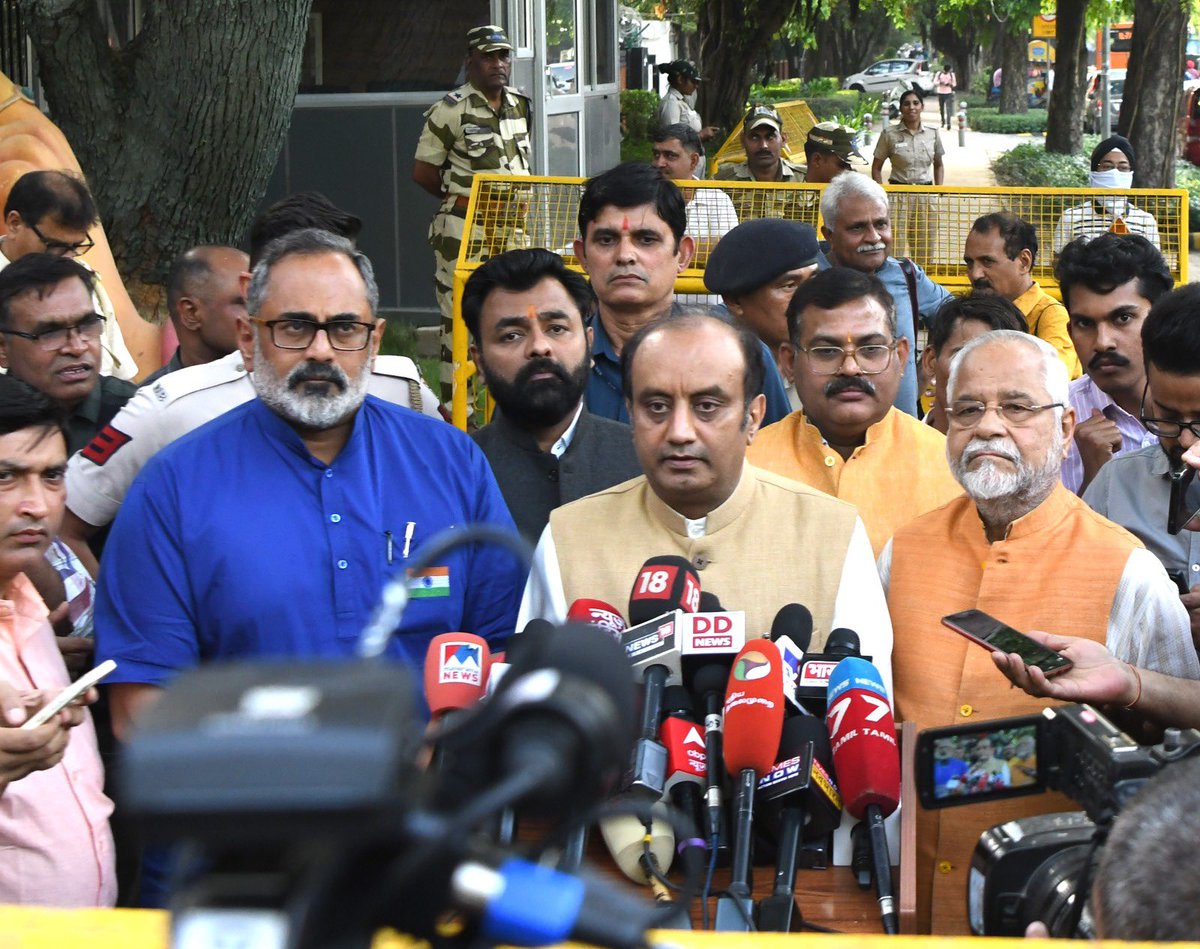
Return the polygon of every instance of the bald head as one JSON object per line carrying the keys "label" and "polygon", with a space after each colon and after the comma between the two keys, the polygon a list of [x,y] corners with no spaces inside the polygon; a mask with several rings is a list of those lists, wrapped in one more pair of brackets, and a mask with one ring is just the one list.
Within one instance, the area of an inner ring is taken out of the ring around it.
{"label": "bald head", "polygon": [[180,341],[181,358],[185,367],[209,362],[236,350],[236,320],[246,316],[242,275],[249,269],[249,256],[236,248],[220,245],[203,245],[186,250],[173,264],[167,280],[168,309]]}

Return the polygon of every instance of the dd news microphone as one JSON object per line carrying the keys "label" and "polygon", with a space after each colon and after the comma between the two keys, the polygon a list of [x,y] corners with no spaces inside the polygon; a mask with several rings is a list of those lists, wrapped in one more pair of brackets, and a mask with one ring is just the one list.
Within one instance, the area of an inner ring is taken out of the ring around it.
{"label": "dd news microphone", "polygon": [[826,699],[830,675],[843,658],[860,655],[859,637],[854,631],[844,628],[836,628],[827,635],[822,653],[807,653],[800,668],[796,694],[800,703],[814,715],[825,716]]}
{"label": "dd news microphone", "polygon": [[900,764],[891,705],[880,675],[874,665],[860,658],[850,657],[841,661],[830,676],[826,720],[832,746],[833,759],[846,810],[869,827],[877,889],[884,932],[891,935],[898,932],[897,915],[892,887],[891,868],[884,820],[898,808],[900,797]]}
{"label": "dd news microphone", "polygon": [[608,603],[596,599],[581,598],[574,601],[569,608],[567,616],[568,620],[598,627],[615,637],[619,637],[628,627],[621,613]]}
{"label": "dd news microphone", "polygon": [[658,728],[662,713],[663,692],[668,684],[681,684],[681,661],[676,617],[680,611],[695,612],[700,600],[700,586],[698,576],[690,563],[681,556],[651,557],[638,572],[630,597],[629,617],[635,625],[623,633],[619,640],[634,669],[635,678],[644,685],[641,724],[635,750],[630,788],[656,801],[662,796],[665,784],[666,750],[658,739]]}
{"label": "dd news microphone", "polygon": [[826,770],[814,755],[817,746],[828,741],[823,721],[810,716],[794,716],[784,720],[777,763],[758,783],[758,798],[762,801],[760,826],[776,844],[776,868],[772,892],[759,903],[758,926],[760,931],[788,932],[797,930],[802,919],[793,897],[802,841],[827,835],[839,822],[841,811],[840,797]]}
{"label": "dd news microphone", "polygon": [[800,702],[796,691],[805,654],[810,645],[813,631],[813,620],[810,610],[802,604],[790,603],[781,608],[773,620],[769,637],[779,650],[783,663],[785,696],[789,702],[788,712],[798,714],[811,714]]}
{"label": "dd news microphone", "polygon": [[731,876],[727,894],[718,898],[715,925],[717,931],[752,931],[751,867],[754,800],[757,783],[774,765],[781,738],[784,714],[782,661],[776,648],[764,640],[758,639],[745,646],[735,661],[728,681],[724,709],[725,742],[724,747],[726,769],[738,782]]}

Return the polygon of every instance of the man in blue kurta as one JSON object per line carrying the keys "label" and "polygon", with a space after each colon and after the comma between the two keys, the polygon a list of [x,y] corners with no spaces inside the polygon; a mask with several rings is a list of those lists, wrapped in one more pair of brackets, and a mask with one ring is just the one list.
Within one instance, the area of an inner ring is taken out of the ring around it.
{"label": "man in blue kurta", "polygon": [[[407,568],[432,536],[451,526],[485,523],[516,531],[487,462],[469,437],[443,423],[366,395],[366,384],[385,321],[376,318],[378,293],[368,260],[343,238],[311,229],[290,234],[270,245],[254,271],[247,296],[248,321],[239,321],[239,343],[258,396],[170,445],[151,460],[133,485],[113,528],[101,567],[96,616],[98,655],[120,664],[110,680],[115,727],[122,736],[140,707],[178,672],[213,659],[268,657],[311,658],[350,655],[388,577]],[[492,547],[459,548],[412,580],[413,597],[388,653],[419,669],[431,637],[447,631],[467,630],[498,644],[512,632],[524,574],[509,552]]]}

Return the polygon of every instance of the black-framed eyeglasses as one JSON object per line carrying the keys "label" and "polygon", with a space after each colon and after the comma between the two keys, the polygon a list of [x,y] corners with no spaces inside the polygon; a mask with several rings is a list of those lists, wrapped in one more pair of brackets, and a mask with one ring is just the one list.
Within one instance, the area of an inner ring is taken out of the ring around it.
{"label": "black-framed eyeglasses", "polygon": [[375,328],[375,324],[344,320],[323,322],[301,319],[260,320],[254,317],[254,321],[269,329],[273,344],[280,349],[305,350],[311,345],[319,331],[325,332],[332,349],[340,351],[360,351],[366,347]]}
{"label": "black-framed eyeglasses", "polygon": [[27,224],[33,232],[45,246],[45,252],[57,256],[72,257],[78,257],[95,247],[94,241],[86,233],[84,241],[73,243],[67,243],[45,236],[34,223]]}
{"label": "black-framed eyeglasses", "polygon": [[31,341],[43,351],[54,351],[64,346],[72,332],[76,333],[81,340],[89,343],[99,339],[102,333],[106,318],[98,314],[89,314],[75,323],[31,333],[8,328],[0,328],[0,333],[17,337]]}
{"label": "black-framed eyeglasses", "polygon": [[988,410],[995,409],[1002,419],[1012,425],[1017,427],[1030,423],[1037,414],[1049,409],[1064,407],[1063,403],[1051,403],[1040,405],[1033,405],[1017,401],[1006,401],[998,403],[988,403],[970,400],[959,400],[950,404],[946,409],[950,422],[962,428],[974,428],[980,423]]}
{"label": "black-framed eyeglasses", "polygon": [[1144,388],[1139,413],[1140,421],[1147,430],[1157,436],[1175,440],[1180,437],[1185,429],[1189,431],[1193,437],[1200,439],[1200,420],[1181,421],[1147,417],[1145,413],[1148,382]]}
{"label": "black-framed eyeglasses", "polygon": [[861,373],[865,375],[871,375],[883,372],[889,364],[899,342],[894,338],[889,344],[871,344],[849,348],[830,346],[796,347],[799,351],[804,352],[808,358],[810,371],[818,375],[836,375],[849,357],[853,357]]}

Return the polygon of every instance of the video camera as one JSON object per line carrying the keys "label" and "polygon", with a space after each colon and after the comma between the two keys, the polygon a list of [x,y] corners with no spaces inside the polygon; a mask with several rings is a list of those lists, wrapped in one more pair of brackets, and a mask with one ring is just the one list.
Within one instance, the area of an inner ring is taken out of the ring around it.
{"label": "video camera", "polygon": [[1083,704],[1051,707],[1036,715],[988,721],[966,727],[954,726],[921,731],[917,746],[917,788],[922,807],[939,808],[1029,795],[1051,790],[1062,792],[1081,805],[1084,811],[1035,816],[992,827],[982,835],[971,860],[967,915],[974,935],[1022,936],[1028,923],[1040,919],[1054,937],[1091,936],[1085,905],[1095,858],[1115,817],[1145,782],[1168,764],[1200,752],[1200,731],[1168,729],[1162,744],[1141,747],[1094,708]]}

